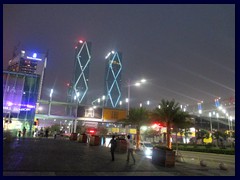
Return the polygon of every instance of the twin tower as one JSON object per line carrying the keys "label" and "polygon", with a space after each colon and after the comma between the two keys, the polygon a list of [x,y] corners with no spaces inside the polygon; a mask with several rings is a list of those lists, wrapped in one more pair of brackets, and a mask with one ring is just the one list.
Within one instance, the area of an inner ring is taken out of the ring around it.
{"label": "twin tower", "polygon": [[[87,104],[87,95],[89,87],[88,88],[89,76],[89,68],[91,60],[91,42],[84,41],[80,40],[75,48],[76,52],[75,51],[74,68],[74,72],[72,80],[69,86],[68,93],[68,97],[67,101],[70,102],[85,105]],[[119,103],[121,96],[121,83],[122,61],[122,57],[121,53],[114,51],[110,51],[105,58],[106,62],[105,77],[104,89],[105,87],[103,106],[115,108],[119,105]]]}

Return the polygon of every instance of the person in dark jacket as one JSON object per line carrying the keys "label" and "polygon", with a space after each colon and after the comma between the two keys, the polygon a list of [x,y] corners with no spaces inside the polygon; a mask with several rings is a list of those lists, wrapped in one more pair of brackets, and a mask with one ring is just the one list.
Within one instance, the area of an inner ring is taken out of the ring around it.
{"label": "person in dark jacket", "polygon": [[112,160],[113,162],[114,160],[114,154],[117,144],[117,142],[114,135],[113,134],[112,138],[109,143],[108,146],[108,148],[111,143],[111,145],[110,149]]}

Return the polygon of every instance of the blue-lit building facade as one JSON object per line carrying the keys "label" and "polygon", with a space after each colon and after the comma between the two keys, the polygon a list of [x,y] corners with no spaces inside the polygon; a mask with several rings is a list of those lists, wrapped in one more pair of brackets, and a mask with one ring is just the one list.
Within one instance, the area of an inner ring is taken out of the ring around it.
{"label": "blue-lit building facade", "polygon": [[47,59],[47,55],[45,54],[34,53],[29,51],[21,51],[16,57],[12,58],[9,62],[8,70],[3,72],[3,120],[4,129],[22,129],[23,125],[27,130],[31,131],[34,120],[35,113],[36,109],[37,101],[41,96],[41,92],[43,81],[44,75],[44,71],[46,67]]}
{"label": "blue-lit building facade", "polygon": [[[89,74],[89,67],[91,60],[91,42],[84,41],[80,40],[75,48],[74,69],[73,77],[68,89],[67,100],[69,102],[80,104],[86,104],[87,102],[87,94],[89,87],[88,88]],[[67,112],[70,116],[71,113],[70,108],[69,109],[68,107]]]}
{"label": "blue-lit building facade", "polygon": [[106,107],[110,107],[115,108],[119,106],[119,102],[121,97],[121,81],[122,63],[122,57],[121,53],[114,51],[110,51],[105,58],[106,60],[105,79],[105,93],[106,99],[104,104]]}

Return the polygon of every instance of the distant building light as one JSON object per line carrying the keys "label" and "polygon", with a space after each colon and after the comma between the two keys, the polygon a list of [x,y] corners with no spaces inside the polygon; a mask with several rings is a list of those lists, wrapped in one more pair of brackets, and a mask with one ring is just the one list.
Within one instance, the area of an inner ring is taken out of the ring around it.
{"label": "distant building light", "polygon": [[110,55],[111,53],[109,52],[105,58],[106,60]]}
{"label": "distant building light", "polygon": [[28,108],[20,108],[20,111],[30,111],[32,109]]}
{"label": "distant building light", "polygon": [[27,59],[38,60],[38,61],[42,61],[42,59],[34,57],[27,56]]}
{"label": "distant building light", "polygon": [[7,106],[12,106],[14,104],[11,102],[7,102]]}

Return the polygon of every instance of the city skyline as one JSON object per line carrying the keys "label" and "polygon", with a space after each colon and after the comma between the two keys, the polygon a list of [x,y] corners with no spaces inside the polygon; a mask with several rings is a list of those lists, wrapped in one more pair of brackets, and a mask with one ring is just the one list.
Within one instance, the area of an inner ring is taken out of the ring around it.
{"label": "city skyline", "polygon": [[8,62],[12,57],[14,47],[20,42],[19,50],[29,50],[41,53],[49,52],[48,60],[42,92],[44,100],[49,98],[50,89],[54,89],[53,99],[67,101],[67,84],[71,81],[74,70],[74,57],[76,44],[80,40],[92,42],[92,61],[90,65],[89,86],[89,97],[90,101],[102,96],[104,92],[105,55],[112,50],[121,51],[123,55],[122,89],[122,99],[127,98],[127,80],[134,82],[144,77],[148,82],[144,86],[131,88],[131,94],[132,106],[148,100],[156,105],[163,98],[176,101],[183,104],[196,104],[201,101],[214,103],[214,99],[218,97],[226,98],[235,97],[235,5],[231,4],[175,5],[160,4],[156,5],[85,5],[19,5],[9,4],[3,6],[3,69],[6,69]]}

